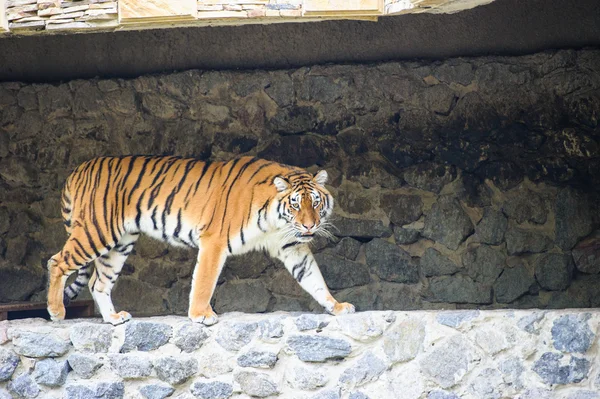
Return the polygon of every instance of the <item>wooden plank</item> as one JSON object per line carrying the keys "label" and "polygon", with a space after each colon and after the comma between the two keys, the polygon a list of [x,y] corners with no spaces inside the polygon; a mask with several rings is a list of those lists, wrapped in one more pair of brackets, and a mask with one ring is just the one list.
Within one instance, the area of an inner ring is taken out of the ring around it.
{"label": "wooden plank", "polygon": [[369,15],[371,16],[383,14],[383,0],[305,0],[303,4],[304,15],[311,16],[329,16],[334,15],[338,16],[353,15]]}
{"label": "wooden plank", "polygon": [[197,2],[194,0],[119,0],[118,5],[120,22],[125,23],[141,23],[147,21],[151,22],[162,21],[177,21],[194,20],[196,17]]}
{"label": "wooden plank", "polygon": [[6,11],[7,6],[6,5],[6,1],[4,0],[0,0],[0,32],[4,31],[8,31],[8,22],[6,16],[7,12]]}
{"label": "wooden plank", "polygon": [[[18,318],[23,318],[39,316],[46,312],[47,304],[46,302],[18,302],[16,303],[0,304],[0,321],[9,319],[12,316]],[[67,317],[70,318],[89,317],[94,315],[94,300],[80,300],[78,301],[73,301],[66,306],[67,310]]]}

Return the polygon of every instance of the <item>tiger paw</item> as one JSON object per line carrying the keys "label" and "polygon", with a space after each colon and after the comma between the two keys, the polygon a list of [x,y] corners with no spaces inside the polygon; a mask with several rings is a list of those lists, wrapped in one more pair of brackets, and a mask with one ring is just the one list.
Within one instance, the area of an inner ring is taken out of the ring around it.
{"label": "tiger paw", "polygon": [[57,321],[64,320],[66,315],[66,310],[64,306],[48,306],[47,309],[48,312],[52,321]]}
{"label": "tiger paw", "polygon": [[123,311],[114,314],[110,314],[104,321],[113,325],[119,325],[124,323],[132,318],[131,314],[128,313],[128,312]]}
{"label": "tiger paw", "polygon": [[212,309],[208,309],[207,311],[203,312],[199,312],[196,314],[194,314],[191,311],[188,316],[192,322],[199,323],[209,326],[216,324],[218,321],[218,317]]}
{"label": "tiger paw", "polygon": [[331,313],[337,316],[339,315],[346,314],[355,313],[355,306],[349,303],[336,303],[333,308],[332,312]]}

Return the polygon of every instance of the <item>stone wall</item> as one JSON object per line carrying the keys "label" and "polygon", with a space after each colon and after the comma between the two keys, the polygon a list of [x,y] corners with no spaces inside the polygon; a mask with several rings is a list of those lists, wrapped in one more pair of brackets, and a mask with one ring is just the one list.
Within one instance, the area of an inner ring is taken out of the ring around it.
{"label": "stone wall", "polygon": [[[69,172],[79,163],[99,155],[144,154],[174,154],[222,161],[246,153],[308,168],[328,170],[337,207],[333,242],[316,241],[314,248],[325,277],[338,299],[353,302],[358,309],[551,308],[600,306],[600,215],[598,201],[600,190],[600,50],[546,52],[528,56],[452,59],[442,62],[394,62],[369,65],[335,65],[275,71],[190,71],[125,80],[117,79],[78,80],[57,84],[0,83],[0,302],[45,300],[45,261],[61,248],[66,237],[60,218],[59,191]],[[195,253],[175,250],[141,238],[113,292],[118,308],[137,314],[185,314]],[[216,312],[238,311],[321,310],[281,267],[261,253],[229,260],[214,297]]]}
{"label": "stone wall", "polygon": [[554,311],[491,311],[463,310],[459,311],[368,312],[338,317],[324,315],[283,313],[264,315],[227,314],[218,324],[209,328],[175,316],[138,319],[116,327],[93,320],[52,323],[37,319],[0,322],[0,398],[20,397],[25,398],[143,398],[216,399],[249,397],[387,399],[394,396],[406,399],[508,398],[535,399],[600,399],[600,354],[597,336],[600,324],[600,312],[562,310]]}

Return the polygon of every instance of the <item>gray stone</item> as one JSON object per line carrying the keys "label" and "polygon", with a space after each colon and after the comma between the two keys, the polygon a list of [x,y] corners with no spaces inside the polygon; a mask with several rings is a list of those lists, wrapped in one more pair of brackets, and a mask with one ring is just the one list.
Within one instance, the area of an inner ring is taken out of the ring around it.
{"label": "gray stone", "polygon": [[295,97],[295,93],[292,80],[287,74],[283,73],[274,73],[272,76],[271,85],[265,88],[265,91],[269,97],[270,97],[276,102],[278,106],[285,107],[293,103]]}
{"label": "gray stone", "polygon": [[488,285],[490,285],[494,283],[503,270],[506,262],[506,256],[500,251],[492,248],[486,245],[480,245],[480,246],[468,249],[466,253],[463,256],[463,264],[471,278],[478,282]]}
{"label": "gray stone", "polygon": [[588,375],[590,368],[590,364],[587,359],[570,356],[567,362],[562,359],[566,356],[560,353],[546,352],[536,361],[532,369],[535,372],[540,376],[545,383],[550,384],[558,384],[562,385],[582,382]]}
{"label": "gray stone", "polygon": [[261,340],[268,342],[276,342],[284,335],[283,324],[284,317],[281,317],[272,317],[268,319],[263,319],[258,322],[258,326],[259,336]]}
{"label": "gray stone", "polygon": [[593,223],[592,206],[588,198],[582,193],[571,188],[563,188],[558,194],[556,198],[555,209],[555,222],[556,242],[558,246],[564,250],[569,250],[582,238],[586,236],[592,231]]}
{"label": "gray stone", "polygon": [[548,253],[540,256],[535,263],[535,277],[542,288],[553,291],[558,290],[563,290],[567,288],[571,282],[573,270],[572,258],[568,255],[552,253]]}
{"label": "gray stone", "polygon": [[126,276],[121,276],[117,281],[112,292],[113,301],[118,307],[122,307],[122,304],[127,304],[127,310],[134,313],[147,314],[160,314],[165,312],[165,303],[162,296],[163,290],[159,289],[155,286],[141,281],[137,278]]}
{"label": "gray stone", "polygon": [[334,247],[332,251],[337,255],[350,260],[355,260],[360,250],[361,243],[354,239],[347,237],[341,239],[339,243]]}
{"label": "gray stone", "polygon": [[175,328],[173,339],[173,342],[178,348],[187,353],[193,352],[201,347],[204,341],[210,336],[208,328],[203,325],[198,323],[187,322],[179,325]]}
{"label": "gray stone", "polygon": [[572,392],[564,399],[600,399],[600,393],[597,392],[599,391],[583,390],[580,390]]}
{"label": "gray stone", "polygon": [[8,384],[7,388],[12,394],[18,398],[34,398],[38,396],[40,392],[40,389],[30,374],[24,373],[11,380]]}
{"label": "gray stone", "polygon": [[427,399],[461,399],[457,395],[451,392],[443,391],[439,390],[435,390],[428,393]]}
{"label": "gray stone", "polygon": [[523,388],[523,384],[522,375],[525,370],[522,360],[516,357],[511,357],[502,361],[499,365],[499,369],[502,373],[504,382],[515,389],[519,390]]}
{"label": "gray stone", "polygon": [[382,194],[380,200],[380,206],[386,213],[390,220],[394,225],[401,226],[411,223],[418,220],[422,214],[423,202],[419,196],[413,195],[398,194],[393,192]]}
{"label": "gray stone", "polygon": [[486,207],[482,218],[475,228],[475,234],[478,241],[486,244],[495,245],[499,245],[503,241],[508,225],[508,219],[500,212],[488,207]]}
{"label": "gray stone", "polygon": [[269,267],[273,265],[273,261],[267,254],[262,251],[251,251],[251,252],[241,255],[228,258],[224,267],[223,273],[230,274],[236,278],[242,279],[257,278]]}
{"label": "gray stone", "polygon": [[123,382],[99,382],[91,384],[73,384],[66,387],[65,399],[122,399],[125,392],[125,387]]}
{"label": "gray stone", "polygon": [[239,356],[237,360],[237,364],[242,367],[269,368],[273,368],[278,360],[278,356],[277,353],[265,351],[251,350]]}
{"label": "gray stone", "polygon": [[405,181],[411,186],[427,191],[430,191],[439,194],[443,187],[454,180],[457,176],[456,169],[453,165],[442,165],[426,162],[409,168],[405,171],[403,176]]}
{"label": "gray stone", "polygon": [[511,268],[505,268],[503,272],[494,284],[493,287],[497,302],[502,303],[509,303],[517,299],[528,292],[530,288],[535,282],[534,278],[523,263],[518,263],[517,265]]}
{"label": "gray stone", "polygon": [[507,251],[509,255],[517,255],[531,253],[540,253],[549,250],[553,245],[552,240],[543,234],[532,231],[528,231],[512,227],[514,228],[509,228],[505,234],[505,238],[507,246]]}
{"label": "gray stone", "polygon": [[533,312],[533,313],[522,317],[517,321],[517,326],[523,330],[529,333],[538,335],[540,330],[541,323],[545,316],[545,312]]}
{"label": "gray stone", "polygon": [[6,381],[10,379],[18,365],[20,360],[18,356],[10,349],[0,347],[0,381]]}
{"label": "gray stone", "polygon": [[299,331],[304,331],[316,329],[321,329],[327,326],[330,322],[330,317],[326,315],[312,314],[303,314],[294,320],[296,326]]}
{"label": "gray stone", "polygon": [[70,328],[70,339],[76,349],[83,352],[94,353],[106,353],[110,347],[112,342],[112,326],[103,324],[82,322],[74,325]]}
{"label": "gray stone", "polygon": [[455,251],[465,239],[473,232],[474,228],[469,216],[465,212],[456,198],[443,196],[438,198],[438,202],[434,203],[429,213],[425,218],[425,225],[422,234],[423,236],[440,243]]}
{"label": "gray stone", "polygon": [[57,335],[50,331],[45,331],[41,332],[20,330],[20,331],[13,332],[13,342],[15,352],[23,356],[39,358],[46,357],[58,357],[63,355],[68,351],[71,345],[69,341]]}
{"label": "gray stone", "polygon": [[278,394],[279,392],[279,388],[276,383],[272,381],[269,375],[262,373],[247,371],[242,371],[235,374],[234,377],[235,381],[240,385],[242,391],[247,394],[254,397],[265,397]]}
{"label": "gray stone", "polygon": [[363,264],[326,253],[319,253],[314,256],[317,263],[329,288],[334,289],[341,289],[368,284],[371,279],[367,267]]}
{"label": "gray stone", "polygon": [[419,281],[418,267],[412,259],[409,254],[394,244],[378,238],[376,238],[365,245],[365,250],[366,260],[369,267],[377,276],[386,281],[411,284]]}
{"label": "gray stone", "polygon": [[287,382],[291,387],[302,390],[313,390],[326,385],[329,380],[328,375],[319,369],[315,369],[302,366],[296,366],[287,368],[286,369],[285,377]]}
{"label": "gray stone", "polygon": [[0,399],[13,399],[13,397],[8,391],[3,388],[0,388]]}
{"label": "gray stone", "polygon": [[312,396],[311,399],[341,399],[341,397],[339,391],[334,389],[327,389],[329,390],[324,390]]}
{"label": "gray stone", "polygon": [[148,358],[135,353],[133,354],[116,354],[110,355],[110,360],[111,366],[116,375],[124,379],[133,379],[146,377],[150,375],[152,371],[152,363]]}
{"label": "gray stone", "polygon": [[[336,299],[340,302],[348,302],[353,304],[357,311],[361,311],[375,309],[375,304],[379,295],[378,284],[371,284],[369,285],[349,288],[336,293]],[[387,283],[396,286],[401,284]]]}
{"label": "gray stone", "polygon": [[297,355],[300,360],[307,362],[323,362],[329,360],[343,359],[351,353],[352,349],[351,344],[344,340],[321,336],[299,335],[293,335],[287,339],[287,344],[292,351]]}
{"label": "gray stone", "polygon": [[[422,308],[422,292],[421,294],[422,287],[417,284],[411,285],[380,282],[379,286],[382,290],[379,292],[375,291],[376,286],[369,286],[363,287],[367,290],[371,290],[371,294],[376,296],[375,301],[373,301],[374,305],[366,309],[376,309],[379,305],[379,301],[384,309],[395,310],[416,310]],[[369,300],[368,291],[367,291],[364,296]]]}
{"label": "gray stone", "polygon": [[541,388],[531,388],[533,389],[528,389],[523,392],[520,396],[520,399],[555,399],[555,396],[553,391],[547,389]]}
{"label": "gray stone", "polygon": [[418,241],[420,235],[420,231],[415,229],[405,228],[395,226],[393,227],[395,241],[397,244],[406,245],[412,244]]}
{"label": "gray stone", "polygon": [[143,351],[149,351],[154,350],[166,344],[172,336],[172,327],[166,324],[160,323],[131,320],[125,327],[125,338],[124,343],[121,349],[121,352],[128,352],[136,350]]}
{"label": "gray stone", "polygon": [[565,352],[569,352],[586,353],[594,341],[595,335],[590,328],[588,322],[591,316],[589,313],[585,313],[576,315],[575,314],[562,316],[554,321],[551,331],[554,343],[554,347],[558,350]]}
{"label": "gray stone", "polygon": [[423,323],[415,319],[408,319],[400,322],[389,329],[384,333],[383,344],[383,350],[387,357],[392,363],[405,362],[415,358],[421,349],[425,335],[425,327]]}
{"label": "gray stone", "polygon": [[485,368],[474,379],[469,386],[469,390],[473,393],[474,397],[490,399],[497,399],[503,396],[502,393],[502,388],[503,382],[501,373],[497,369]]}
{"label": "gray stone", "polygon": [[62,386],[66,381],[69,370],[69,363],[65,360],[46,359],[36,362],[33,377],[37,383],[48,386],[55,387]]}
{"label": "gray stone", "polygon": [[391,235],[392,231],[389,225],[385,224],[380,220],[366,219],[356,219],[337,216],[332,222],[336,228],[332,229],[335,235],[341,237],[371,238],[380,237],[387,237]]}
{"label": "gray stone", "polygon": [[595,274],[600,274],[600,233],[596,233],[596,236],[580,241],[572,251],[572,255],[576,266],[578,270],[584,273]]}
{"label": "gray stone", "polygon": [[426,249],[423,255],[420,259],[421,272],[427,277],[433,276],[450,275],[456,273],[459,269],[455,263],[435,249],[431,247]]}
{"label": "gray stone", "polygon": [[99,368],[104,364],[96,358],[92,356],[83,354],[75,353],[71,353],[68,358],[68,362],[70,366],[76,374],[85,379],[91,378]]}
{"label": "gray stone", "polygon": [[509,198],[503,206],[502,209],[505,214],[510,218],[516,220],[517,223],[521,224],[525,222],[530,222],[538,224],[544,224],[547,219],[548,210],[545,202],[540,195],[528,189],[517,189],[512,192],[508,193]]}
{"label": "gray stone", "polygon": [[455,335],[440,342],[435,345],[434,349],[421,359],[420,363],[422,372],[443,388],[449,388],[461,381],[470,368],[470,364],[474,356],[473,350],[471,346],[465,338],[459,335]]}
{"label": "gray stone", "polygon": [[223,324],[220,329],[220,333],[216,338],[217,343],[225,349],[229,351],[238,351],[249,343],[256,334],[259,324],[251,322],[247,323],[243,322],[229,322]]}
{"label": "gray stone", "polygon": [[190,388],[191,393],[197,398],[204,399],[225,399],[230,397],[233,393],[233,389],[232,385],[224,382],[218,381],[198,381],[193,384]]}
{"label": "gray stone", "polygon": [[480,314],[480,310],[461,310],[457,311],[447,311],[439,312],[436,317],[436,321],[441,324],[447,326],[454,328],[459,328],[464,322],[468,322],[477,318]]}
{"label": "gray stone", "polygon": [[429,293],[427,299],[433,302],[466,303],[483,304],[492,303],[492,290],[491,286],[476,282],[468,277],[459,275],[434,277],[429,280]]}
{"label": "gray stone", "polygon": [[139,391],[144,398],[149,399],[163,399],[172,395],[176,390],[168,384],[154,383],[152,384],[145,385],[139,388]]}
{"label": "gray stone", "polygon": [[365,394],[361,392],[353,392],[349,394],[349,399],[369,399],[369,397]]}
{"label": "gray stone", "polygon": [[186,358],[180,357],[176,358],[172,356],[165,356],[157,359],[153,362],[154,368],[159,379],[173,385],[177,385],[182,383],[198,372],[198,361],[193,358]]}

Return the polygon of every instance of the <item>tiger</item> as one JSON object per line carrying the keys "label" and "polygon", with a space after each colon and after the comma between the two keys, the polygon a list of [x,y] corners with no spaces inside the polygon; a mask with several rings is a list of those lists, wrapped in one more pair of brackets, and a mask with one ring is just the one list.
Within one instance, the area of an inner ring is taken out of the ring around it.
{"label": "tiger", "polygon": [[[253,157],[243,157],[227,161],[210,161],[172,156],[144,156],[98,157],[79,165],[67,178],[61,196],[61,213],[68,237],[62,250],[49,259],[47,265],[49,277],[47,311],[53,321],[65,319],[65,305],[77,296],[87,284],[104,322],[117,325],[132,319],[127,311],[116,312],[111,297],[111,291],[126,261],[141,233],[175,246],[198,249],[189,298],[188,316],[191,321],[209,326],[215,324],[219,319],[210,304],[220,274],[227,258],[254,250],[263,250],[281,261],[301,287],[329,313],[336,315],[356,312],[353,304],[337,302],[330,292],[309,246],[316,236],[331,236],[329,219],[333,213],[334,199],[325,186],[329,176],[325,170],[312,174],[303,169]],[[77,270],[76,280],[65,288],[68,277]]]}

